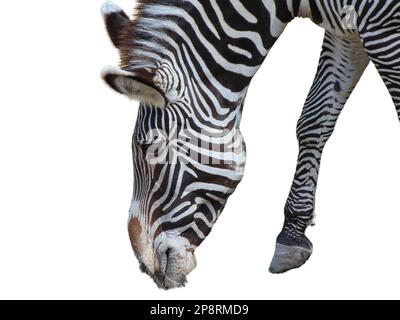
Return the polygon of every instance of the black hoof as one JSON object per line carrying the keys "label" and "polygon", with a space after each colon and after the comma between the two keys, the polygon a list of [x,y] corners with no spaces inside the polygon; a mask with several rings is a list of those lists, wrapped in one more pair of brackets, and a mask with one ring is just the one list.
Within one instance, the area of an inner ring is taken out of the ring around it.
{"label": "black hoof", "polygon": [[313,248],[311,241],[305,237],[301,239],[293,239],[289,237],[282,232],[278,237],[274,256],[270,265],[269,270],[271,273],[278,274],[286,272],[290,270],[298,268],[305,264],[312,254]]}

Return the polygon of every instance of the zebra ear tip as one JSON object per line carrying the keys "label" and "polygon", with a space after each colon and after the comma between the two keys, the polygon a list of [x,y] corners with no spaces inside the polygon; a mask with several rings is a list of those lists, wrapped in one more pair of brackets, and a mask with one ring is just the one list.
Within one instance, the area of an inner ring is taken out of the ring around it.
{"label": "zebra ear tip", "polygon": [[120,7],[111,1],[105,1],[101,7],[101,13],[103,17],[104,18],[105,18],[111,14],[124,11],[120,8]]}
{"label": "zebra ear tip", "polygon": [[110,1],[106,1],[101,8],[101,12],[106,28],[111,40],[115,47],[119,48],[121,41],[121,34],[124,28],[126,27],[130,20],[124,11],[118,6]]}

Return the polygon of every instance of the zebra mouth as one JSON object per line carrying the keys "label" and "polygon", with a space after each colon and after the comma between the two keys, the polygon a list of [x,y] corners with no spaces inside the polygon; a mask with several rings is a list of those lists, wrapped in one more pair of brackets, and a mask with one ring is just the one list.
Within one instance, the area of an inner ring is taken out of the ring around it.
{"label": "zebra mouth", "polygon": [[187,284],[187,275],[196,267],[196,260],[194,254],[191,252],[185,252],[183,253],[178,251],[173,248],[169,248],[154,261],[158,264],[155,268],[154,274],[149,269],[142,261],[140,264],[141,271],[150,276],[159,288],[166,290],[183,287]]}

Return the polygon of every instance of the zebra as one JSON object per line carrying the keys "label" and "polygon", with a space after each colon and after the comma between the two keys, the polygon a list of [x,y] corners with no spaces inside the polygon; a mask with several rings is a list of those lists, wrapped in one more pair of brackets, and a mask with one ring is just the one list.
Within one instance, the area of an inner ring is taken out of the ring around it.
{"label": "zebra", "polygon": [[[298,163],[293,182],[284,210],[284,225],[277,238],[275,252],[268,271],[275,273],[282,273],[301,266],[311,257],[313,245],[306,235],[306,230],[315,220],[315,198],[322,152],[335,127],[339,115],[370,61],[374,63],[391,94],[400,119],[400,1],[394,0],[138,0],[132,19],[112,2],[106,2],[101,9],[110,38],[120,54],[120,67],[106,67],[102,72],[102,78],[113,90],[140,102],[138,116],[132,142],[134,170],[134,188],[128,224],[130,239],[142,271],[148,274],[160,288],[167,289],[185,286],[187,276],[196,266],[195,251],[208,235],[244,174],[246,149],[240,126],[245,98],[252,79],[275,43],[290,22],[297,17],[310,19],[325,30],[321,55],[316,75],[297,126],[299,149]],[[173,161],[153,161],[168,154],[173,154]],[[207,155],[212,160],[205,163],[192,155]],[[148,157],[149,149],[157,149],[152,157]]]}

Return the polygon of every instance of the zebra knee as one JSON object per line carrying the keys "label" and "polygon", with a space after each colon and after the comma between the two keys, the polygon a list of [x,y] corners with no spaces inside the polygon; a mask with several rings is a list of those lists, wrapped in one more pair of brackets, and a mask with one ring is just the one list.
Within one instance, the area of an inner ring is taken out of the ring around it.
{"label": "zebra knee", "polygon": [[[305,113],[298,121],[296,133],[299,146],[305,149],[316,149],[322,150],[332,134],[334,130],[338,117],[337,113],[332,112],[332,110],[341,110],[341,107],[336,107],[337,102],[333,103],[330,103],[317,107],[313,110],[317,115]],[[336,90],[341,90],[339,83],[335,85]]]}

